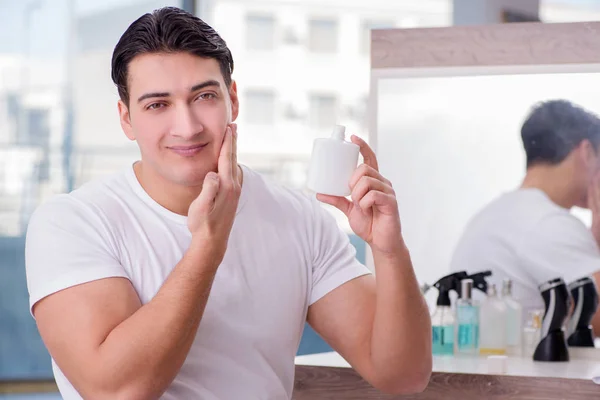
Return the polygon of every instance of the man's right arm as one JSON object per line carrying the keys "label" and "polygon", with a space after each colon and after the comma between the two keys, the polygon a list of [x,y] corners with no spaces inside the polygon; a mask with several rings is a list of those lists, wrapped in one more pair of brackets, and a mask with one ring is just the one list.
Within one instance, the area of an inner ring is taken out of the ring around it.
{"label": "man's right arm", "polygon": [[[182,366],[193,342],[205,308],[216,272],[224,256],[233,223],[241,189],[236,153],[236,128],[233,124],[226,132],[218,162],[218,174],[211,172],[206,175],[200,195],[190,206],[188,214],[188,227],[192,236],[190,247],[172,271],[152,300],[143,306],[129,279],[121,277],[109,277],[71,286],[44,297],[34,305],[33,310],[41,336],[52,357],[71,384],[85,399],[150,399],[160,397],[174,379]],[[34,265],[30,275],[45,272],[44,258],[45,250],[70,253],[73,249],[64,247],[68,241],[59,242],[64,248],[49,248],[55,231],[59,235],[72,234],[67,227],[59,227],[51,233],[33,230],[31,252]],[[102,264],[111,258],[93,246],[90,251],[76,249],[72,257],[66,255],[65,263],[75,263],[73,272],[80,272],[87,266],[81,265],[81,251],[92,254],[91,264]]]}
{"label": "man's right arm", "polygon": [[40,333],[51,354],[69,381],[85,399],[143,399],[158,398],[174,379],[183,364],[196,334],[219,262],[216,258],[205,252],[199,244],[192,244],[153,299],[143,306],[129,280],[122,278],[107,278],[68,288],[43,299],[33,308]]}

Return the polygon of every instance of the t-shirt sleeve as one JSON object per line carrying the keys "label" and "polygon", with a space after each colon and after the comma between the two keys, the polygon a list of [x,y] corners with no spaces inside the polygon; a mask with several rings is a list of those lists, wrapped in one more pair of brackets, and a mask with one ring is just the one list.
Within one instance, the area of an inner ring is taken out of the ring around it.
{"label": "t-shirt sleeve", "polygon": [[370,270],[356,259],[356,250],[350,242],[348,235],[338,226],[334,217],[315,200],[312,203],[314,217],[313,222],[313,248],[312,257],[313,261],[312,286],[309,305],[314,303],[331,291],[351,280],[360,276],[371,274]]}
{"label": "t-shirt sleeve", "polygon": [[26,273],[31,311],[36,303],[43,298],[64,289],[80,284],[108,277],[128,277],[124,269],[117,259],[114,247],[111,243],[110,234],[103,220],[92,209],[65,195],[59,195],[39,207],[33,214],[28,225],[25,250]]}
{"label": "t-shirt sleeve", "polygon": [[582,277],[588,276],[600,270],[600,250],[591,232],[579,219],[567,213],[557,213],[546,216],[536,224],[534,231],[526,234],[520,249],[520,259],[527,265],[522,265],[539,284],[561,276],[567,284]]}

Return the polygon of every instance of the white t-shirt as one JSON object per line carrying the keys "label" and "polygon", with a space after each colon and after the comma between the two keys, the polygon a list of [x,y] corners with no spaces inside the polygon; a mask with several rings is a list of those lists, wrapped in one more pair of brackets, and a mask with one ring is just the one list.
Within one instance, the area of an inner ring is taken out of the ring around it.
{"label": "white t-shirt", "polygon": [[[469,273],[491,270],[493,275],[487,278],[488,282],[493,283],[501,290],[503,280],[508,278],[513,281],[513,295],[521,304],[525,310],[544,309],[544,303],[538,288],[540,284],[555,278],[562,277],[568,285],[572,281],[592,274],[600,270],[600,251],[591,231],[576,217],[567,210],[554,203],[543,191],[536,189],[519,189],[502,196],[487,206],[474,217],[467,226],[455,250],[451,263],[451,272],[465,270]],[[475,298],[483,298],[483,295],[474,294]]]}
{"label": "white t-shirt", "polygon": [[[244,167],[244,181],[235,220],[224,259],[217,272],[208,302],[194,342],[181,370],[162,398],[167,399],[291,399],[294,380],[294,359],[301,337],[309,306],[341,284],[371,272],[356,260],[355,251],[347,236],[315,199],[268,182],[256,172]],[[131,167],[122,173],[84,185],[70,194],[58,195],[39,207],[30,220],[26,245],[26,268],[31,307],[42,298],[70,286],[108,277],[124,277],[130,280],[143,305],[152,299],[190,244],[191,236],[186,224],[186,217],[172,213],[152,200],[139,183]],[[81,398],[53,360],[53,371],[62,396],[67,400]]]}

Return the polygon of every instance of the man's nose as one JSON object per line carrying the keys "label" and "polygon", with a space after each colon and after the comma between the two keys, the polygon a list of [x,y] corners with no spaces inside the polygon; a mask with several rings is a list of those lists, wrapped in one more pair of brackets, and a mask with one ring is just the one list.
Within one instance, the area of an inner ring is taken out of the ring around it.
{"label": "man's nose", "polygon": [[181,105],[177,107],[176,106],[173,126],[171,134],[174,136],[180,137],[185,139],[189,139],[203,131],[203,127],[201,123],[194,114],[188,105]]}

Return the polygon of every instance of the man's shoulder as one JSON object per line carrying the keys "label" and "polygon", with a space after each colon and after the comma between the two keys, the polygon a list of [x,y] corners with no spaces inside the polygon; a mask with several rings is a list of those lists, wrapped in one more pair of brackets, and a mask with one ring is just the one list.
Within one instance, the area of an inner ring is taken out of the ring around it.
{"label": "man's shoulder", "polygon": [[517,246],[524,234],[531,232],[539,225],[540,221],[556,213],[561,214],[560,209],[554,205],[541,194],[534,191],[515,190],[510,192],[503,193],[487,204],[474,214],[467,223],[459,241],[455,253],[459,253],[463,250],[470,252],[475,251],[482,254],[481,249],[498,247],[506,249]]}
{"label": "man's shoulder", "polygon": [[44,219],[63,220],[67,222],[74,219],[87,219],[95,217],[103,213],[109,213],[117,207],[122,201],[130,196],[131,189],[128,185],[125,172],[120,172],[87,182],[69,193],[54,194],[38,206],[32,215],[31,220],[34,221]]}
{"label": "man's shoulder", "polygon": [[504,193],[499,196],[485,206],[474,216],[473,221],[487,221],[500,228],[506,225],[526,226],[535,224],[545,217],[553,215],[563,215],[568,212],[553,203],[543,192],[535,190],[520,189]]}

